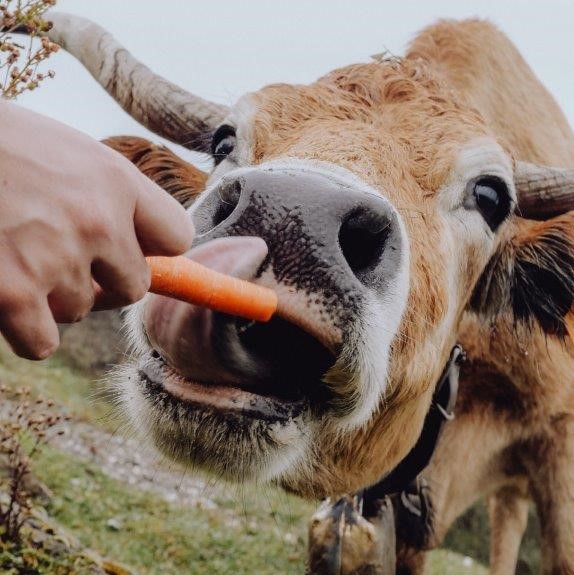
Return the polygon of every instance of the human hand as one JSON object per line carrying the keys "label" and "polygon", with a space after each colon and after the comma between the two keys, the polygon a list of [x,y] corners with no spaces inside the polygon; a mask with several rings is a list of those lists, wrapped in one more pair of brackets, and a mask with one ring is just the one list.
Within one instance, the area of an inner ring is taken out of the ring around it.
{"label": "human hand", "polygon": [[90,310],[125,306],[143,297],[149,288],[150,274],[144,255],[179,255],[189,249],[193,236],[193,226],[184,209],[171,197],[137,170],[128,160],[95,140],[58,122],[8,103],[0,103],[0,262],[2,267],[0,282],[0,331],[18,355],[32,359],[42,359],[51,354],[60,343],[56,322],[74,322],[84,317]]}

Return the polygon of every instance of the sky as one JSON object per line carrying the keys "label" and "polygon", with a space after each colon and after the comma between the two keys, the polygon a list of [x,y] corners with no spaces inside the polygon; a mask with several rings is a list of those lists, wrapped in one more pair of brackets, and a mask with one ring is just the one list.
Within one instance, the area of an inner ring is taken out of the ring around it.
{"label": "sky", "polygon": [[[386,50],[400,56],[417,31],[441,18],[484,17],[496,23],[515,43],[535,72],[558,101],[574,126],[574,0],[316,0],[219,0],[210,2],[190,0],[57,0],[57,9],[90,18],[106,28],[139,59],[161,75],[204,98],[230,105],[244,93],[274,82],[309,83],[332,69],[355,62],[368,61],[370,56]],[[148,132],[127,116],[72,57],[60,51],[48,63],[57,75],[40,89],[19,99],[20,104],[62,121],[97,138],[123,134],[150,136]],[[195,160],[180,148],[171,145],[178,153]]]}

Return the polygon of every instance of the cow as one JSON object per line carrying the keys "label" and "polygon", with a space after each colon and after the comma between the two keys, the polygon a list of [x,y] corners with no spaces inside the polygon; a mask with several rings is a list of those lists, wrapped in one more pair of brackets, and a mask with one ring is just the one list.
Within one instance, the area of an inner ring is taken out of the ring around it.
{"label": "cow", "polygon": [[[574,492],[570,483],[574,472],[574,439],[570,436],[574,411],[574,347],[571,312],[567,322],[570,335],[561,342],[549,338],[542,332],[517,327],[515,318],[510,316],[485,324],[471,312],[464,316],[458,336],[468,352],[461,370],[455,418],[445,425],[429,465],[414,482],[392,498],[393,511],[387,510],[391,502],[387,497],[374,507],[375,512],[365,517],[361,498],[324,501],[310,521],[309,563],[316,566],[313,575],[364,572],[376,574],[421,575],[425,572],[427,552],[439,546],[456,519],[480,499],[486,499],[490,525],[490,575],[512,575],[516,573],[520,544],[527,525],[529,507],[533,501],[541,529],[542,573],[563,575],[574,573]],[[333,569],[332,557],[338,557],[343,565],[352,565],[352,569]]]}
{"label": "cow", "polygon": [[[512,575],[516,572],[520,543],[527,525],[529,505],[534,501],[541,528],[543,573],[573,573],[574,557],[572,508],[574,497],[570,483],[573,471],[572,454],[574,444],[569,432],[574,405],[572,359],[574,344],[571,334],[559,349],[541,332],[517,331],[513,318],[499,319],[486,327],[469,313],[461,325],[460,339],[469,351],[461,370],[456,417],[446,424],[429,465],[411,486],[393,497],[394,512],[385,524],[380,508],[374,518],[364,518],[356,501],[325,501],[310,522],[310,563],[320,564],[317,575],[336,573],[323,559],[339,553],[358,570],[375,564],[399,575],[422,575],[425,571],[427,552],[439,546],[455,520],[479,499],[486,499],[490,523],[490,575]],[[552,363],[561,355],[564,362],[558,370]],[[571,313],[568,319],[569,333],[573,334]],[[341,532],[340,524],[349,525]]]}
{"label": "cow", "polygon": [[571,336],[562,341],[545,336],[541,331],[517,328],[514,317],[500,318],[488,326],[469,313],[461,323],[461,338],[468,351],[468,360],[461,372],[460,389],[455,419],[446,425],[429,466],[423,473],[425,487],[415,496],[424,498],[424,506],[428,511],[415,533],[399,524],[397,574],[414,575],[424,573],[425,551],[437,547],[456,518],[482,497],[487,500],[491,531],[490,554],[490,574],[509,575],[515,573],[520,543],[526,527],[530,502],[534,501],[541,528],[542,569],[544,574],[574,574],[574,492],[572,485],[574,462],[574,343]]}
{"label": "cow", "polygon": [[[393,471],[419,439],[437,382],[457,340],[462,339],[470,349],[496,346],[496,339],[479,340],[501,323],[546,343],[553,380],[566,382],[572,354],[565,346],[566,318],[574,300],[574,170],[574,136],[557,105],[509,41],[493,24],[479,20],[443,21],[419,33],[403,57],[384,57],[334,70],[308,86],[275,84],[244,96],[231,109],[204,100],[164,80],[136,60],[101,27],[72,15],[54,14],[50,38],[76,56],[127,112],[153,131],[173,141],[213,157],[213,170],[198,179],[204,189],[188,209],[199,233],[190,257],[219,270],[275,289],[281,302],[279,315],[267,324],[248,322],[150,294],[130,311],[127,322],[135,353],[117,376],[120,400],[136,428],[172,459],[234,481],[269,481],[302,496],[315,498],[355,492]],[[172,186],[188,199],[197,195],[179,183]],[[173,166],[163,185],[184,168]]]}

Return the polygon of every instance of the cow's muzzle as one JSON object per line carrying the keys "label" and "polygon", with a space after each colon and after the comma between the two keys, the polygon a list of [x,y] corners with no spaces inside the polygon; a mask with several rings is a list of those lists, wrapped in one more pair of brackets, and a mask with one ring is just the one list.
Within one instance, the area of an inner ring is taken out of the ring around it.
{"label": "cow's muzzle", "polygon": [[399,268],[402,238],[395,211],[387,200],[333,175],[311,169],[282,169],[278,167],[239,169],[227,174],[208,191],[194,212],[199,238],[188,256],[220,271],[269,286],[278,291],[280,303],[279,317],[266,324],[255,324],[154,295],[145,307],[144,322],[151,344],[169,366],[186,379],[212,389],[217,394],[226,389],[227,407],[233,407],[233,389],[293,402],[305,401],[318,408],[328,406],[329,390],[321,383],[323,374],[330,369],[349,335],[358,324],[368,292],[383,292],[392,281]]}

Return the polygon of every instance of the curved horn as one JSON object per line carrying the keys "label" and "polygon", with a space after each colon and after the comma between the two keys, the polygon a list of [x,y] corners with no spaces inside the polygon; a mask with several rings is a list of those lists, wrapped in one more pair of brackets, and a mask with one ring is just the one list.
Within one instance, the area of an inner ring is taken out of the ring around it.
{"label": "curved horn", "polygon": [[518,198],[518,205],[517,214],[523,217],[536,220],[545,220],[559,215],[574,209],[574,168],[560,168],[541,166],[526,162],[517,162],[515,170],[515,182]]}
{"label": "curved horn", "polygon": [[103,28],[87,19],[64,13],[49,13],[48,18],[53,24],[48,34],[49,38],[78,59],[128,114],[155,133],[189,149],[204,152],[209,151],[211,133],[228,113],[228,109],[222,105],[207,101],[186,91],[156,74],[136,59]]}

